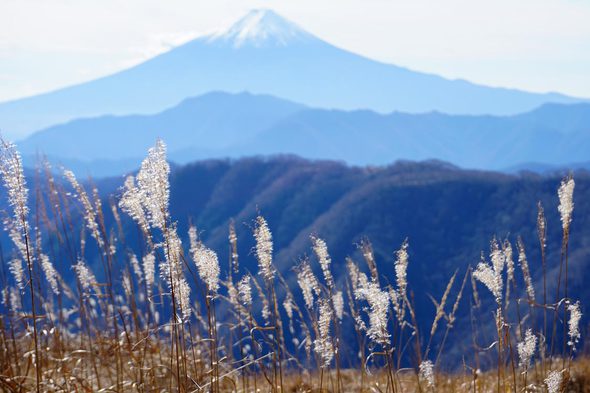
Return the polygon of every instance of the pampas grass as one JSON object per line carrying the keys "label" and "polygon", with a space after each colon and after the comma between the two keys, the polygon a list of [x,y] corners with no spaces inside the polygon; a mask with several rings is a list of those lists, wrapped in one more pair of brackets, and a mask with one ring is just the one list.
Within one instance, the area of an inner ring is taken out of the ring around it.
{"label": "pampas grass", "polygon": [[[568,298],[568,245],[574,210],[574,179],[568,176],[557,189],[563,234],[556,298],[548,304],[545,274],[552,261],[546,260],[546,224],[543,207],[539,204],[537,223],[543,280],[543,300],[538,302],[532,276],[537,266],[529,263],[522,238],[490,241],[489,261],[483,256],[475,268],[454,272],[442,293],[429,294],[434,306],[426,341],[421,335],[416,308],[412,283],[407,279],[411,248],[407,239],[388,261],[378,261],[367,238],[359,246],[364,262],[331,260],[328,243],[318,234],[311,234],[310,251],[292,271],[281,271],[274,263],[274,246],[270,223],[261,214],[254,218],[252,235],[256,243],[252,253],[258,265],[257,273],[244,270],[238,251],[235,223],[229,223],[227,262],[205,244],[194,226],[190,226],[185,243],[170,212],[169,167],[164,143],[159,141],[149,151],[136,177],[128,176],[120,193],[109,201],[116,227],[107,229],[98,189],[79,182],[71,171],[63,170],[67,188],[53,178],[49,165],[44,164],[49,206],[40,192],[31,204],[20,158],[14,146],[3,141],[0,167],[11,211],[4,225],[15,247],[11,250],[2,250],[2,259],[11,275],[2,275],[0,330],[0,388],[5,391],[68,392],[72,391],[281,392],[333,391],[338,392],[539,392],[588,391],[589,362],[582,357],[574,358],[581,339],[581,309],[579,300]],[[456,327],[460,310],[473,316],[473,354],[464,354],[463,367],[450,374],[441,364],[446,356],[445,345],[450,331]],[[126,243],[128,220],[136,225],[138,240],[133,249]],[[494,339],[481,343],[480,328],[487,323],[496,327]],[[492,354],[497,360],[495,368],[481,371],[479,356]],[[388,262],[396,275],[390,279],[379,271]],[[515,272],[513,250],[517,250],[522,282]],[[489,303],[496,304],[494,310],[483,310]],[[560,325],[564,337],[556,337]],[[344,342],[356,336],[356,343]],[[95,254],[99,265],[89,258]]]}

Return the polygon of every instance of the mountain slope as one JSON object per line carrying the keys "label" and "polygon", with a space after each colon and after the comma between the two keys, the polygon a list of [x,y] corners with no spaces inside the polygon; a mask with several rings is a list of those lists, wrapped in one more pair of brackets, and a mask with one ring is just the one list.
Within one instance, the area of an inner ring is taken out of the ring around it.
{"label": "mountain slope", "polygon": [[[209,160],[175,168],[170,177],[170,200],[171,218],[178,221],[178,233],[188,248],[187,233],[189,224],[197,226],[202,241],[219,255],[223,278],[228,266],[228,226],[232,218],[235,223],[241,273],[259,271],[252,232],[254,219],[260,212],[267,220],[273,235],[274,265],[292,285],[296,302],[303,304],[292,269],[307,255],[318,274],[320,269],[310,249],[310,234],[316,234],[326,240],[332,260],[332,271],[339,287],[346,277],[345,259],[348,255],[364,267],[362,256],[357,245],[367,237],[372,243],[377,263],[384,283],[393,280],[394,252],[407,237],[410,242],[408,280],[422,336],[427,336],[435,309],[427,295],[440,299],[449,278],[458,268],[461,276],[467,267],[478,263],[482,249],[487,256],[490,239],[495,235],[500,240],[507,238],[514,244],[520,235],[525,245],[538,300],[543,296],[542,268],[536,229],[538,200],[544,205],[547,221],[547,281],[549,298],[552,302],[560,268],[561,224],[558,212],[557,188],[561,180],[559,176],[511,175],[478,171],[466,171],[441,162],[401,162],[382,168],[352,167],[329,161],[311,161],[290,157],[279,157],[271,159]],[[590,204],[590,173],[581,171],[575,174],[574,210],[568,253],[569,296],[581,300],[584,317],[581,326],[587,326],[589,290],[586,279],[590,273]],[[453,361],[460,362],[463,354],[473,354],[470,311],[476,313],[479,331],[490,327],[492,334],[479,343],[486,346],[494,341],[493,297],[483,286],[479,284],[482,308],[471,310],[472,288],[468,283],[445,353],[446,368]],[[116,245],[115,267],[120,268],[130,248],[141,256],[143,242],[137,226],[123,213],[120,233],[108,205],[117,199],[108,196],[119,193],[123,178],[97,180],[94,184],[102,193],[107,229],[118,235],[110,240]],[[70,250],[59,246],[54,259],[57,270],[72,284],[74,279]],[[85,225],[83,207],[72,203],[68,223],[75,244]],[[92,267],[100,283],[104,279],[101,258],[92,241],[85,243],[85,258]],[[32,206],[40,207],[33,198],[49,194],[34,187],[40,177],[30,172]],[[7,261],[12,249],[7,232],[0,236]],[[516,271],[517,296],[523,294],[523,280],[518,265]],[[43,235],[49,249],[59,242],[54,232]],[[0,187],[0,205],[6,206],[5,190]],[[354,345],[354,337],[345,336],[344,345]],[[460,280],[456,281],[450,300],[454,299]],[[223,322],[224,308],[219,307],[217,316]],[[114,276],[118,283],[122,276],[118,271]],[[487,356],[480,354],[484,368]],[[353,332],[345,325],[342,332]],[[194,267],[191,261],[186,268]]]}
{"label": "mountain slope", "polygon": [[[427,294],[437,298],[443,293],[448,279],[457,268],[461,271],[478,262],[481,249],[487,254],[491,236],[507,237],[513,242],[521,235],[525,244],[538,295],[542,297],[542,273],[536,228],[536,201],[544,203],[547,219],[547,260],[549,293],[554,294],[559,265],[561,225],[557,210],[558,200],[556,192],[561,178],[545,176],[511,176],[488,172],[465,171],[440,162],[400,163],[382,168],[352,168],[338,163],[323,161],[312,162],[295,158],[245,159],[234,162],[215,160],[195,163],[176,169],[171,178],[171,215],[179,220],[179,233],[186,236],[189,221],[202,231],[202,239],[221,256],[228,255],[227,233],[230,217],[236,222],[241,270],[257,272],[257,262],[253,253],[252,222],[259,211],[266,217],[273,235],[276,266],[287,279],[295,279],[292,270],[304,255],[311,256],[309,234],[317,234],[326,240],[331,254],[335,278],[342,283],[346,275],[344,259],[348,256],[363,263],[357,245],[365,236],[372,241],[379,270],[392,281],[394,252],[407,236],[410,244],[410,261],[408,275],[411,290],[415,291],[415,300],[421,331],[427,332],[435,309]],[[590,173],[576,173],[575,207],[570,248],[570,293],[577,299],[588,299],[590,295],[584,280],[590,272],[590,205],[584,202],[590,199]],[[460,361],[462,345],[471,346],[471,328],[469,320],[469,289],[447,349]],[[480,286],[482,300],[491,300],[491,295]],[[494,307],[491,303],[480,311],[484,315]],[[522,289],[522,278],[517,268],[518,287]]]}
{"label": "mountain slope", "polygon": [[247,15],[224,33],[201,37],[124,71],[89,82],[40,95],[0,104],[0,127],[9,138],[23,137],[33,131],[76,118],[109,114],[154,113],[175,105],[187,97],[220,90],[231,92],[248,91],[275,95],[312,106],[345,109],[369,108],[380,112],[397,111],[418,112],[436,110],[451,113],[474,114],[506,114],[527,111],[547,102],[572,102],[580,100],[557,94],[535,94],[509,89],[484,87],[461,80],[450,80],[371,60],[335,47],[306,32],[271,11],[257,10]]}
{"label": "mountain slope", "polygon": [[[366,111],[356,111],[350,112],[314,110],[299,112],[284,120],[233,150],[232,156],[254,154],[290,153],[312,158],[330,158],[361,165],[385,164],[398,159],[418,160],[439,159],[464,167],[490,169],[500,169],[526,162],[539,162],[562,167],[577,161],[588,161],[590,148],[590,104],[568,105],[548,104],[532,112],[513,116],[462,116],[437,113],[418,114],[394,113],[383,115]],[[549,115],[552,121],[544,121]]]}
{"label": "mountain slope", "polygon": [[34,155],[38,152],[62,159],[93,160],[116,160],[141,157],[158,137],[164,138],[171,152],[189,148],[207,153],[219,149],[223,149],[252,138],[262,130],[271,126],[280,120],[304,109],[302,105],[268,96],[245,93],[234,95],[216,92],[185,100],[178,105],[155,115],[109,116],[90,119],[80,119],[36,133],[20,143],[19,147],[24,155]]}
{"label": "mountain slope", "polygon": [[[247,94],[213,93],[187,100],[178,106],[155,115],[111,116],[78,120],[39,131],[18,144],[28,164],[41,152],[69,166],[85,164],[94,175],[119,174],[135,168],[131,165],[159,136],[167,142],[172,160],[183,163],[205,158],[268,155],[288,153],[310,158],[340,160],[357,165],[383,165],[399,159],[419,160],[438,159],[449,161],[464,167],[495,169],[515,167],[522,163],[534,162],[548,166],[566,166],[574,162],[587,162],[590,157],[590,104],[547,104],[533,111],[513,116],[465,116],[436,113],[412,114],[396,112],[384,115],[369,111],[343,111],[314,109],[269,96]],[[110,166],[105,166],[106,161],[113,161]]]}

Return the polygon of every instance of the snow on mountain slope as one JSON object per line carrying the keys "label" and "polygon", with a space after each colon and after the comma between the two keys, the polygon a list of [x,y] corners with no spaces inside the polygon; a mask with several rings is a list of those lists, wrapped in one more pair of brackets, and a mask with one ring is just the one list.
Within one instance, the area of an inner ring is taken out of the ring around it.
{"label": "snow on mountain slope", "polygon": [[227,30],[211,35],[208,41],[213,44],[218,43],[222,43],[229,44],[236,48],[248,45],[256,47],[269,46],[286,46],[294,42],[310,39],[314,37],[295,24],[283,18],[271,10],[257,9],[251,11]]}
{"label": "snow on mountain slope", "polygon": [[434,75],[415,72],[405,68],[378,62],[332,46],[271,11],[258,10],[250,13],[223,33],[198,38],[131,68],[96,80],[31,97],[0,104],[0,128],[6,138],[21,139],[34,131],[77,118],[104,115],[148,114],[159,112],[177,104],[186,98],[214,91],[238,92],[247,91],[254,93],[267,94],[315,107],[351,110],[363,108],[383,112],[396,110],[415,113],[435,110],[453,114],[511,114],[527,111],[547,102],[571,103],[581,100],[557,94],[535,94],[509,89],[484,87],[461,80],[450,80]]}

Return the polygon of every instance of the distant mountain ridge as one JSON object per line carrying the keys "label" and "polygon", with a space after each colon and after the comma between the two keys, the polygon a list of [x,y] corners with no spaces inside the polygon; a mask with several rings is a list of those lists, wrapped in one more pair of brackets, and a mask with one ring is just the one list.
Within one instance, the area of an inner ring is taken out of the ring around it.
{"label": "distant mountain ridge", "polygon": [[0,129],[9,139],[20,139],[37,130],[78,118],[108,115],[153,114],[175,105],[186,98],[218,90],[232,92],[248,91],[273,95],[314,107],[350,110],[365,108],[381,112],[401,111],[415,113],[435,110],[455,114],[512,114],[527,111],[547,102],[572,103],[582,100],[554,93],[548,94],[536,94],[510,89],[485,87],[462,80],[451,80],[372,60],[332,46],[271,11],[255,9],[224,33],[200,37],[131,68],[99,79],[36,96],[0,103]]}
{"label": "distant mountain ridge", "polygon": [[346,111],[317,109],[267,95],[215,93],[185,100],[179,105],[154,115],[110,116],[77,120],[40,131],[17,144],[29,164],[40,152],[67,165],[86,165],[94,175],[120,174],[135,169],[134,165],[156,138],[162,138],[168,145],[171,159],[179,164],[201,159],[224,157],[236,158],[257,155],[293,154],[308,158],[340,160],[355,165],[385,165],[400,159],[413,160],[440,159],[466,168],[501,169],[527,169],[521,163],[537,163],[534,167],[560,168],[576,162],[588,162],[590,149],[590,104],[547,104],[527,113],[510,116],[466,116],[437,113],[412,114],[396,112],[385,115],[366,110]]}
{"label": "distant mountain ridge", "polygon": [[[542,298],[542,269],[536,229],[537,201],[542,201],[547,219],[547,293],[554,297],[559,266],[562,229],[558,209],[557,190],[561,176],[511,175],[483,171],[463,170],[442,162],[401,162],[383,167],[351,167],[332,161],[312,161],[289,157],[230,160],[206,160],[175,168],[170,177],[171,215],[178,223],[178,234],[186,239],[189,223],[197,227],[204,243],[219,255],[223,272],[227,267],[229,221],[233,219],[236,226],[241,269],[254,273],[258,271],[252,228],[253,219],[260,213],[267,219],[273,236],[274,250],[273,263],[286,279],[295,281],[293,270],[305,255],[309,256],[318,275],[320,270],[311,250],[310,235],[315,234],[326,240],[332,260],[332,270],[337,282],[343,284],[347,274],[345,262],[347,255],[364,267],[358,244],[365,238],[372,242],[380,273],[388,280],[393,280],[394,252],[407,237],[410,245],[408,274],[409,290],[413,292],[420,331],[427,338],[435,308],[428,296],[441,297],[448,280],[458,268],[462,275],[469,265],[474,266],[480,259],[480,250],[488,254],[490,241],[494,235],[500,240],[509,239],[514,245],[520,235],[525,245],[538,299]],[[569,248],[570,297],[582,301],[584,320],[581,326],[586,326],[590,291],[585,278],[590,274],[590,203],[590,172],[575,172],[574,210]],[[469,283],[458,316],[458,321],[449,338],[448,358],[460,363],[464,348],[471,348],[472,340],[469,310],[471,292]],[[483,304],[480,312],[486,316],[493,311],[493,296],[478,283]],[[136,227],[124,216],[124,228],[129,243],[139,239]],[[109,192],[124,181],[105,179],[95,183],[102,192]],[[520,268],[516,267],[517,292],[523,294],[524,288]],[[296,283],[292,282],[297,302],[303,303]],[[494,332],[493,318],[481,318],[488,326]],[[456,281],[453,294],[459,289]],[[97,271],[100,261],[96,255]],[[349,344],[356,341],[350,336]]]}
{"label": "distant mountain ridge", "polygon": [[[327,242],[332,262],[332,271],[337,284],[342,286],[347,275],[345,261],[348,256],[365,267],[358,244],[366,238],[372,242],[377,264],[385,282],[393,280],[395,252],[405,239],[409,240],[408,280],[422,336],[427,339],[435,308],[428,296],[440,298],[448,280],[458,268],[459,275],[479,261],[481,250],[488,256],[490,240],[494,236],[503,241],[506,237],[514,245],[518,235],[523,238],[538,300],[543,296],[542,264],[536,227],[538,200],[544,205],[547,222],[547,282],[549,298],[553,299],[559,272],[562,228],[558,207],[557,189],[562,178],[558,175],[544,176],[529,174],[510,175],[485,171],[463,170],[449,164],[436,161],[420,162],[403,162],[381,167],[350,167],[334,161],[313,161],[290,157],[233,159],[231,160],[206,160],[172,168],[170,179],[170,214],[186,247],[188,227],[193,224],[198,228],[201,240],[218,254],[223,278],[228,267],[228,227],[231,219],[235,224],[241,271],[256,274],[258,268],[252,231],[254,218],[260,213],[268,220],[273,240],[273,264],[287,280],[295,280],[294,268],[307,255],[319,275],[319,265],[311,250],[310,234],[318,235]],[[583,316],[582,327],[588,326],[590,290],[586,278],[590,273],[590,203],[590,171],[575,172],[574,210],[569,247],[569,297],[581,300]],[[463,353],[473,354],[470,310],[472,285],[468,284],[446,349],[448,362],[442,368],[460,364]],[[91,181],[102,195],[107,228],[117,228],[108,203],[118,200],[124,179],[117,177]],[[132,248],[140,256],[143,243],[138,226],[125,214],[121,214],[121,233],[125,240],[117,243],[118,260]],[[85,256],[100,281],[104,278],[100,255],[92,241],[87,241]],[[68,253],[63,247],[55,260],[56,267],[73,286],[74,273]],[[479,315],[491,315],[495,307],[492,295],[479,282],[481,304]],[[44,184],[32,170],[27,174],[32,191],[31,204],[35,207],[34,196],[48,195]],[[70,204],[74,231],[84,229],[84,209]],[[479,317],[490,333],[481,343],[494,342],[494,318]],[[517,296],[525,296],[520,266],[515,269]],[[8,233],[3,231],[0,237],[6,257],[12,248]],[[296,302],[302,305],[301,293],[296,283],[291,282]],[[0,208],[7,206],[6,191],[0,187]],[[498,361],[494,354],[482,357],[482,361]],[[346,336],[345,345],[354,345],[354,337]],[[457,293],[460,280],[456,281],[452,294]],[[60,176],[55,178],[58,185],[66,180]],[[220,309],[218,316],[222,322],[224,310]],[[115,274],[118,283],[122,274]],[[343,332],[354,332],[344,327]]]}

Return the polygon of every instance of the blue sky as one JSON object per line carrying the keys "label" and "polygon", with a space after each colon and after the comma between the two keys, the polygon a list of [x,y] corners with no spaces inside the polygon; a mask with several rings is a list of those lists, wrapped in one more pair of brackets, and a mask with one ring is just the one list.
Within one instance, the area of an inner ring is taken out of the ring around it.
{"label": "blue sky", "polygon": [[269,8],[294,21],[306,30],[335,45],[378,60],[453,78],[461,78],[493,86],[513,87],[537,92],[556,91],[582,97],[590,97],[590,1],[586,0],[411,0],[266,0],[172,0],[168,1],[136,0],[0,0],[0,101],[31,95],[103,76],[131,66],[199,35],[225,28],[252,8]]}

